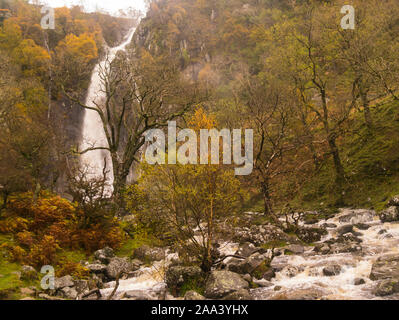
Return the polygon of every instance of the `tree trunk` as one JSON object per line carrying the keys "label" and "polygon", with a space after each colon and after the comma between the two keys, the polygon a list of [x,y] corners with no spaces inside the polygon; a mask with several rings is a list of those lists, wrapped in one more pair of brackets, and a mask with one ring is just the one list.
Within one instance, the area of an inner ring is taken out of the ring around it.
{"label": "tree trunk", "polygon": [[335,179],[337,190],[339,196],[337,205],[338,204],[342,204],[344,203],[343,194],[343,184],[345,180],[345,178],[344,169],[341,161],[339,152],[338,148],[336,144],[336,138],[330,135],[328,141],[330,149],[330,151],[333,157],[334,166],[336,174],[336,179]]}

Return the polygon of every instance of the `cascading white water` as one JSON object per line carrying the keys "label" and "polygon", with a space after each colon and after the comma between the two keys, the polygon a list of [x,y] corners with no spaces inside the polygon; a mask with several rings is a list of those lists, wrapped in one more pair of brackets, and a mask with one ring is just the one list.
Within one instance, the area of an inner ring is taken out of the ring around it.
{"label": "cascading white water", "polygon": [[[86,106],[95,108],[97,103],[100,107],[106,97],[103,89],[103,84],[101,80],[99,72],[110,62],[114,59],[118,51],[125,50],[127,45],[131,42],[135,31],[134,27],[129,33],[124,42],[119,46],[112,48],[106,48],[107,55],[95,68],[92,74],[90,83],[86,99]],[[93,110],[85,109],[82,133],[81,150],[85,150],[89,148],[95,148],[108,147],[107,140],[104,131],[103,124],[98,113]],[[81,158],[81,164],[89,167],[89,176],[95,177],[97,176],[101,176],[104,168],[104,160],[106,158],[108,175],[108,181],[112,186],[113,178],[112,165],[110,155],[106,150],[93,150],[83,154]]]}

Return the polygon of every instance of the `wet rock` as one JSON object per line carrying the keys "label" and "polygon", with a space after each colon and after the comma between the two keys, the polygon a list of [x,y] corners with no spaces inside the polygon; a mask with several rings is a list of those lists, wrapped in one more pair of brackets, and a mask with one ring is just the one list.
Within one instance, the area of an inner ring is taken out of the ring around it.
{"label": "wet rock", "polygon": [[242,261],[237,265],[235,265],[235,270],[233,270],[230,266],[230,270],[237,273],[243,274],[247,274],[247,273],[251,274],[253,272],[260,266],[265,262],[268,263],[270,262],[267,254],[255,253],[246,259]]}
{"label": "wet rock", "polygon": [[68,287],[72,287],[74,286],[74,282],[72,276],[68,275],[60,278],[55,278],[54,281],[54,289],[57,290],[64,289],[62,288]]}
{"label": "wet rock", "polygon": [[378,235],[381,235],[387,233],[387,230],[385,229],[381,229],[378,233]]}
{"label": "wet rock", "polygon": [[365,222],[372,221],[375,215],[375,211],[371,210],[359,209],[354,210],[350,209],[342,209],[342,214],[339,218],[339,222],[344,223],[350,223],[355,224],[361,222]]}
{"label": "wet rock", "polygon": [[368,230],[371,226],[367,224],[363,223],[359,223],[355,224],[355,227],[361,230]]}
{"label": "wet rock", "polygon": [[387,296],[391,295],[395,293],[399,293],[399,281],[395,280],[382,280],[382,281],[378,283],[374,290],[374,294],[377,296]]}
{"label": "wet rock", "polygon": [[34,280],[38,279],[38,275],[36,271],[32,266],[25,265],[21,267],[20,279],[23,280]]}
{"label": "wet rock", "polygon": [[104,249],[98,250],[94,253],[94,258],[103,264],[108,264],[113,257],[115,256],[114,253],[113,249],[109,247],[105,247]]}
{"label": "wet rock", "polygon": [[332,229],[337,228],[337,225],[333,223],[325,223],[321,226],[324,228],[327,228]]}
{"label": "wet rock", "polygon": [[352,233],[353,231],[353,225],[346,225],[339,227],[337,230],[338,234],[341,236],[347,233]]}
{"label": "wet rock", "polygon": [[182,285],[188,281],[199,281],[202,277],[202,271],[199,267],[195,266],[182,266],[176,265],[178,266],[171,266],[166,270],[165,280],[168,287],[172,292],[178,293]]}
{"label": "wet rock", "polygon": [[379,258],[377,261],[373,263],[372,268],[370,275],[370,279],[373,280],[397,279],[399,279],[399,256],[395,255],[387,255]]}
{"label": "wet rock", "polygon": [[387,209],[382,211],[380,214],[380,220],[383,222],[390,222],[399,221],[399,207],[397,206],[392,206]]}
{"label": "wet rock", "polygon": [[272,287],[273,285],[273,283],[265,279],[261,279],[261,280],[254,279],[253,282],[257,285],[264,288]]}
{"label": "wet rock", "polygon": [[324,292],[318,289],[315,289],[311,288],[309,289],[284,290],[283,292],[280,292],[270,297],[270,300],[317,300],[321,298],[324,294]]}
{"label": "wet rock", "polygon": [[399,206],[399,195],[397,195],[393,197],[389,200],[388,205],[391,206]]}
{"label": "wet rock", "polygon": [[276,285],[273,289],[275,291],[279,291],[283,289],[282,286],[280,286]]}
{"label": "wet rock", "polygon": [[356,285],[356,286],[365,284],[365,280],[362,278],[356,278],[354,281],[354,285]]}
{"label": "wet rock", "polygon": [[106,274],[108,278],[112,280],[116,279],[117,275],[123,272],[124,273],[128,273],[133,270],[132,269],[132,265],[129,260],[128,258],[113,257],[110,261],[106,269]]}
{"label": "wet rock", "polygon": [[248,282],[243,279],[239,274],[228,271],[212,271],[206,283],[205,290],[205,296],[208,298],[215,299],[222,298],[231,293],[237,291],[241,289],[248,289],[249,285]]}
{"label": "wet rock", "polygon": [[327,233],[326,229],[322,228],[302,228],[298,230],[297,235],[299,239],[307,243],[310,243],[320,241],[322,236],[327,234]]}
{"label": "wet rock", "polygon": [[134,250],[132,258],[139,259],[139,260],[147,262],[158,261],[163,260],[165,257],[165,251],[161,248],[152,248],[147,245],[144,245]]}
{"label": "wet rock", "polygon": [[326,276],[335,276],[339,274],[340,274],[341,270],[341,266],[339,265],[330,265],[332,266],[328,266],[324,268],[323,269],[323,274]]}
{"label": "wet rock", "polygon": [[243,257],[248,257],[260,249],[261,248],[258,248],[251,243],[249,242],[245,242],[247,243],[242,244],[239,248],[235,254],[235,255]]}
{"label": "wet rock", "polygon": [[185,295],[184,296],[184,300],[197,300],[195,301],[205,300],[205,297],[204,297],[200,294],[195,291],[191,290],[192,291],[187,291]]}
{"label": "wet rock", "polygon": [[252,300],[252,297],[247,289],[241,289],[239,290],[238,290],[229,294],[222,299],[225,300],[244,300],[249,301],[247,300]]}

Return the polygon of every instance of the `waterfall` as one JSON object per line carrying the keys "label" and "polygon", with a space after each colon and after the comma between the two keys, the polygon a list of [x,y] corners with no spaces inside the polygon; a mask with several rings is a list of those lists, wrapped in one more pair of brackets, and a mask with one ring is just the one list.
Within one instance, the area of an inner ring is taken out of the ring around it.
{"label": "waterfall", "polygon": [[[126,46],[131,42],[135,31],[134,27],[129,33],[125,41],[119,46],[112,48],[106,48],[107,56],[97,64],[93,71],[86,99],[86,106],[91,107],[96,107],[95,103],[101,105],[105,98],[105,94],[102,90],[102,84],[99,72],[108,63],[114,59],[118,51],[125,50]],[[93,148],[108,147],[108,145],[104,131],[102,122],[98,113],[93,110],[85,109],[83,124],[81,146],[81,150],[85,150],[88,148]],[[113,179],[112,164],[110,155],[107,150],[94,150],[83,154],[81,157],[81,165],[87,165],[89,169],[89,173],[88,176],[94,177],[103,175],[104,161],[106,158],[106,169],[108,172],[108,182],[112,185]]]}

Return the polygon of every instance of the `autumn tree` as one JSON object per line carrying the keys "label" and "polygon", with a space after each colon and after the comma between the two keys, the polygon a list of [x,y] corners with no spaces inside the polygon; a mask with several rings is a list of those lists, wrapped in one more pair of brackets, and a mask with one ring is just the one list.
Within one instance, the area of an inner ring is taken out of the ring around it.
{"label": "autumn tree", "polygon": [[[197,259],[204,271],[209,271],[215,261],[213,253],[215,243],[217,239],[215,222],[231,214],[239,207],[240,193],[240,182],[234,175],[234,168],[221,164],[215,165],[210,163],[206,165],[199,165],[191,164],[143,165],[143,175],[140,177],[138,187],[145,196],[141,210],[138,215],[156,224],[157,232],[171,237],[175,245],[182,247],[186,255]],[[189,125],[191,129],[199,135],[201,129],[214,129],[216,124],[213,117],[207,115],[202,109],[198,109],[191,119]],[[137,192],[128,194],[128,198],[133,197]],[[199,149],[196,154],[199,162]],[[183,156],[190,157],[188,153]]]}

